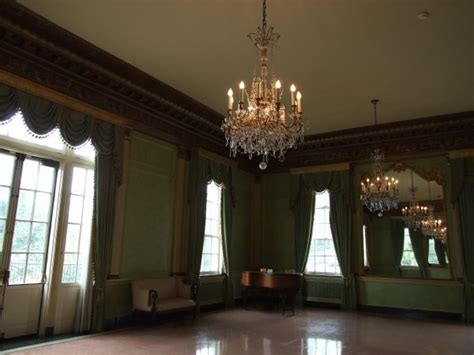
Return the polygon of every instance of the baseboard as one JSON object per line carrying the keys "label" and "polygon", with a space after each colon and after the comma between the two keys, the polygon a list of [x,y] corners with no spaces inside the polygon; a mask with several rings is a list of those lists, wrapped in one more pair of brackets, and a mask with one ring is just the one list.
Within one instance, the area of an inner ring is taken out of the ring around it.
{"label": "baseboard", "polygon": [[453,320],[460,321],[463,319],[462,314],[456,313],[434,311],[406,309],[389,307],[375,306],[359,305],[358,308],[361,312],[373,313],[389,315],[393,315],[398,317],[410,319],[439,320]]}
{"label": "baseboard", "polygon": [[306,300],[304,303],[304,306],[320,308],[331,309],[340,309],[341,307],[340,303],[330,302],[314,301],[310,301]]}

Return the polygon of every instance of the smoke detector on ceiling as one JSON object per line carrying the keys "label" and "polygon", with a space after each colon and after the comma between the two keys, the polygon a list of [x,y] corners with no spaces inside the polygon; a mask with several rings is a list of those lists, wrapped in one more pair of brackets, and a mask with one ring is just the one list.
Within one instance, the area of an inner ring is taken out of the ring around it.
{"label": "smoke detector on ceiling", "polygon": [[418,19],[423,21],[428,19],[430,15],[431,14],[427,11],[422,11],[424,12],[421,12],[417,15]]}

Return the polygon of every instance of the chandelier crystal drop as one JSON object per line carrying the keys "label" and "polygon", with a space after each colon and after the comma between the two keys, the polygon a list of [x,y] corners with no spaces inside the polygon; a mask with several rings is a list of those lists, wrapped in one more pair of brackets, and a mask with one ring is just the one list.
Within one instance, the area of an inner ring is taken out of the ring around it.
{"label": "chandelier crystal drop", "polygon": [[[373,171],[372,176],[362,180],[361,183],[361,193],[360,198],[361,200],[370,212],[378,212],[379,217],[383,216],[383,212],[398,208],[399,195],[399,191],[398,187],[399,181],[392,177],[387,176],[383,168],[384,160],[384,152],[380,149],[374,149],[371,153],[371,159],[373,163]],[[379,101],[375,99],[370,101],[374,106],[374,116],[375,126],[377,123],[376,105]]]}
{"label": "chandelier crystal drop", "polygon": [[414,185],[413,171],[411,171],[411,186],[409,190],[412,194],[412,198],[408,206],[402,208],[402,217],[404,221],[406,226],[410,229],[414,230],[418,230],[422,226],[422,222],[427,218],[429,212],[429,208],[420,204],[415,198],[416,188]]}
{"label": "chandelier crystal drop", "polygon": [[268,66],[268,53],[279,39],[280,35],[273,32],[273,27],[267,27],[266,18],[266,0],[263,0],[263,15],[262,26],[257,28],[257,32],[247,35],[260,52],[260,74],[254,76],[251,84],[247,91],[244,81],[240,82],[238,94],[238,103],[234,108],[234,93],[232,89],[227,92],[228,100],[227,113],[221,128],[225,134],[226,146],[229,146],[231,156],[235,157],[238,151],[248,155],[250,160],[254,155],[261,156],[262,160],[259,165],[260,169],[266,169],[270,155],[283,161],[287,150],[296,147],[297,143],[303,141],[304,125],[302,118],[302,95],[293,83],[290,87],[290,93],[291,101],[288,109],[282,101],[284,91],[280,80],[273,75],[269,81]]}

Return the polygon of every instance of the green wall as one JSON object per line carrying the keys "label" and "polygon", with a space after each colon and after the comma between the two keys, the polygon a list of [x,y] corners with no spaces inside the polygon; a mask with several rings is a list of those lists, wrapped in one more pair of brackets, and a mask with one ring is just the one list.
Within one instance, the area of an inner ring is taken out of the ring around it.
{"label": "green wall", "polygon": [[170,275],[170,256],[172,237],[172,231],[175,184],[174,178],[177,149],[173,146],[153,138],[139,134],[132,134],[131,143],[126,204],[125,223],[121,272],[121,277],[130,279],[166,276]]}
{"label": "green wall", "polygon": [[292,214],[290,210],[290,174],[272,174],[263,176],[262,185],[263,231],[263,259],[262,267],[271,268],[275,270],[295,269],[295,253],[293,235],[293,223]]}

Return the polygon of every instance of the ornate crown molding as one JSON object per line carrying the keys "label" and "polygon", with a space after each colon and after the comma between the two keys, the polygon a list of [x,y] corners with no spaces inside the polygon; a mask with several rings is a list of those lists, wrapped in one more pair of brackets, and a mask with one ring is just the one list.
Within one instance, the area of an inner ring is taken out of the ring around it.
{"label": "ornate crown molding", "polygon": [[13,1],[0,0],[0,68],[8,72],[127,119],[130,127],[153,127],[164,133],[172,136],[189,145],[196,145],[220,154],[225,154],[224,139],[220,126],[222,115],[184,94],[72,34]]}
{"label": "ornate crown molding", "polygon": [[284,167],[298,167],[343,162],[357,162],[368,161],[372,149],[381,148],[389,159],[406,156],[435,154],[474,147],[474,111],[401,121],[374,126],[362,127],[316,135],[306,136],[304,142],[295,150],[288,152],[284,166],[281,165],[274,170],[280,170]]}

